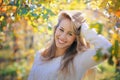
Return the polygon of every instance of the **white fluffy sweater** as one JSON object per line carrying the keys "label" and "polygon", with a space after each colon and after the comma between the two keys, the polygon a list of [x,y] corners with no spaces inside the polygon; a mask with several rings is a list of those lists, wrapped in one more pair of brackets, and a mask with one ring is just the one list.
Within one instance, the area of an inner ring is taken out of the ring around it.
{"label": "white fluffy sweater", "polygon": [[[102,53],[104,54],[108,54],[108,53],[107,49],[112,46],[111,45],[110,42],[102,36],[101,35],[97,35],[97,33],[93,30],[88,29],[87,25],[85,24],[83,24],[82,27],[82,34],[88,42],[89,41],[93,46],[94,44],[94,49],[89,49],[86,51],[82,53],[78,53],[74,58],[73,62],[74,66],[74,72],[72,72],[72,69],[70,69],[72,73],[70,74],[72,75],[64,75],[66,76],[58,74],[59,69],[60,67],[60,63],[62,59],[62,56],[58,57],[55,58],[49,61],[45,62],[41,60],[42,56],[39,54],[42,52],[38,51],[36,54],[35,60],[28,78],[28,80],[81,80],[82,78],[82,77],[86,71],[87,70],[90,68],[95,66],[101,62],[97,62],[92,59],[92,57],[96,54],[96,50],[100,48],[102,49]],[[72,65],[68,65],[70,66]],[[71,68],[73,67],[69,67]]]}

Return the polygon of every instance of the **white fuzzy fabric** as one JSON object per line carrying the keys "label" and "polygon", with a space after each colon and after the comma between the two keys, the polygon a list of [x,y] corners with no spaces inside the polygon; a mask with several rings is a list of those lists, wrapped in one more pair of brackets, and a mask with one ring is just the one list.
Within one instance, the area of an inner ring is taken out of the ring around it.
{"label": "white fuzzy fabric", "polygon": [[[87,70],[90,68],[95,66],[101,62],[96,62],[91,58],[96,54],[96,50],[100,48],[102,48],[103,55],[104,54],[108,53],[107,49],[110,47],[111,47],[111,43],[106,39],[102,36],[101,35],[97,35],[97,33],[93,30],[88,29],[87,24],[85,23],[83,24],[82,25],[82,33],[84,34],[82,34],[85,38],[88,41],[95,46],[94,49],[89,49],[86,51],[82,53],[78,53],[75,57],[73,62],[75,70],[74,74],[72,71],[72,75],[68,76],[66,75],[64,78],[62,74],[61,75],[59,74],[58,73],[60,67],[60,63],[62,59],[62,56],[55,58],[47,62],[43,62],[41,59],[40,53],[42,52],[37,52],[36,55],[34,63],[29,76],[28,79],[29,80],[81,80],[82,78],[82,77],[86,71]],[[71,64],[69,67],[71,68]]]}

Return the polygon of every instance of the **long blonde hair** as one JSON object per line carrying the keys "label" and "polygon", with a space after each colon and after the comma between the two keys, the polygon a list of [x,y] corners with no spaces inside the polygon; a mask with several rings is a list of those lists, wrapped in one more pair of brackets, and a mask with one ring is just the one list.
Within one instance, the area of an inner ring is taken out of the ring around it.
{"label": "long blonde hair", "polygon": [[[59,25],[62,20],[66,18],[70,19],[73,25],[73,27],[76,37],[76,39],[66,51],[62,59],[60,70],[64,72],[69,72],[68,67],[69,64],[74,62],[73,61],[73,60],[75,56],[78,52],[79,51],[83,52],[84,51],[88,48],[88,45],[85,44],[87,43],[83,38],[83,36],[82,38],[80,31],[81,33],[81,26],[78,28],[75,26],[70,17],[70,16],[64,13],[63,16],[65,17],[63,18],[62,19],[57,22],[59,23],[55,26],[54,33],[55,36],[55,32]],[[53,38],[52,44],[51,44],[49,48],[48,48],[43,52],[43,56],[48,60],[52,60],[51,59],[55,58],[56,50],[55,39]]]}

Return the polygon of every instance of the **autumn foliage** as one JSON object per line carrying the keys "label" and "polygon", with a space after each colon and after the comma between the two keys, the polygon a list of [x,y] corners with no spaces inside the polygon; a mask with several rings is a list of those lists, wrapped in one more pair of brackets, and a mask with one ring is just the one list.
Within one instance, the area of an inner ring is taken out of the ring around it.
{"label": "autumn foliage", "polygon": [[[103,76],[107,76],[107,74],[102,75],[98,75],[102,78],[106,79],[110,80],[110,78],[115,80],[119,80],[120,78],[120,77],[116,76],[120,73],[120,1],[118,0],[0,0],[0,65],[0,79],[5,80],[11,79],[20,80],[26,80],[33,61],[35,51],[46,46],[47,46],[47,44],[51,38],[53,31],[52,31],[57,22],[57,14],[62,10],[81,10],[84,14],[86,19],[89,24],[90,28],[94,28],[97,30],[98,34],[102,34],[103,35],[111,42],[113,46],[108,50],[111,54],[110,58],[108,59],[106,64],[113,66],[111,70],[113,70],[114,74],[110,74],[109,78]],[[92,58],[96,61],[97,61],[106,57],[104,56],[99,54],[101,53],[99,52]],[[106,70],[101,65],[97,67],[100,69],[98,70],[105,73]]]}

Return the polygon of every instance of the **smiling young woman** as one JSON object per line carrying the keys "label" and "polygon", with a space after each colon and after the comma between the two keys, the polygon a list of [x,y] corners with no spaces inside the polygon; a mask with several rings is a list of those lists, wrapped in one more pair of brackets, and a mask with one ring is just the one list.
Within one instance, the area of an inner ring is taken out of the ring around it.
{"label": "smiling young woman", "polygon": [[72,28],[72,24],[70,20],[69,19],[65,19],[61,21],[58,27],[55,32],[55,37],[56,51],[57,51],[56,56],[64,55],[66,50],[68,49],[75,40],[76,37],[73,29]]}
{"label": "smiling young woman", "polygon": [[[92,58],[97,52],[97,50],[101,49],[101,54],[105,55],[109,55],[108,48],[112,47],[111,46],[111,43],[101,35],[97,35],[97,33],[93,30],[89,29],[88,25],[87,24],[82,16],[82,13],[79,11],[74,10],[70,11],[61,11],[59,14],[58,20],[58,24],[55,26],[54,33],[54,37],[52,42],[50,46],[44,50],[40,51],[37,52],[36,55],[34,63],[29,76],[28,79],[29,80],[81,80],[86,71],[91,68],[103,61],[103,60],[97,62],[92,59]],[[90,44],[94,45],[94,49],[89,46],[89,44]]]}

